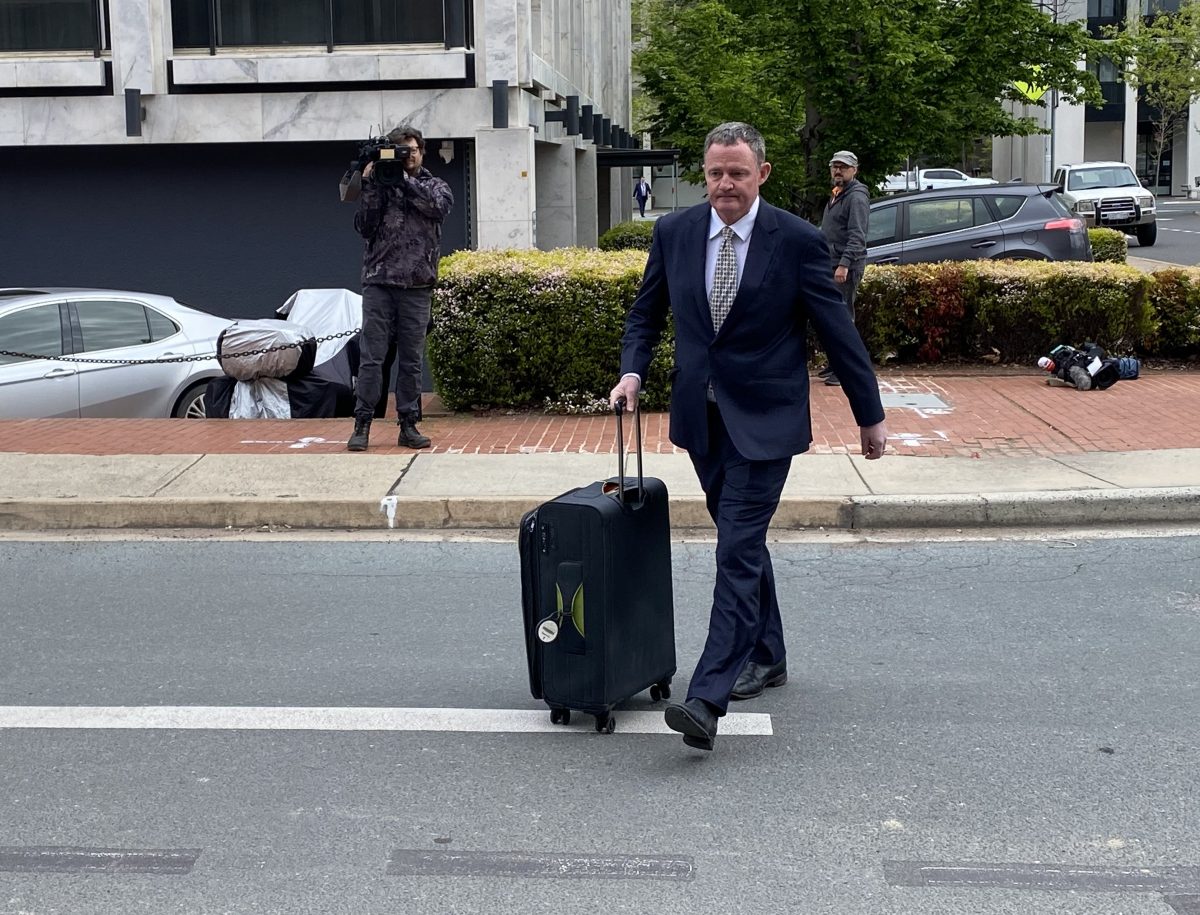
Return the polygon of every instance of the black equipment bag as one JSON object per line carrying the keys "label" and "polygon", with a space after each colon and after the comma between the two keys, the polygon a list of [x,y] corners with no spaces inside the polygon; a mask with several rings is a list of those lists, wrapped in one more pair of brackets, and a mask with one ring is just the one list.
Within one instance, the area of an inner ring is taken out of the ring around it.
{"label": "black equipment bag", "polygon": [[569,491],[524,515],[519,534],[525,636],[532,696],[548,703],[553,723],[569,724],[571,709],[596,715],[596,731],[611,733],[616,728],[611,714],[613,707],[649,687],[652,700],[670,697],[670,681],[676,671],[668,493],[662,480],[643,477],[640,410],[636,409],[638,485],[625,478],[621,407],[617,409],[618,477]]}

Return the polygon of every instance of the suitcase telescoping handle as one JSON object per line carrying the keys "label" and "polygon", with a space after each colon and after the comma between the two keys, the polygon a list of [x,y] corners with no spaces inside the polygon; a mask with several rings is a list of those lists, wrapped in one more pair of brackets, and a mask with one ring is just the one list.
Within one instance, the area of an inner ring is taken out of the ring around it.
{"label": "suitcase telescoping handle", "polygon": [[[627,403],[626,398],[620,397],[614,406],[617,430],[619,491],[618,499],[623,505],[626,501],[625,490],[625,453],[623,433],[623,417]],[[644,487],[643,480],[643,451],[641,429],[640,398],[635,402],[633,411],[635,427],[636,455],[638,486],[638,500],[642,500]]]}

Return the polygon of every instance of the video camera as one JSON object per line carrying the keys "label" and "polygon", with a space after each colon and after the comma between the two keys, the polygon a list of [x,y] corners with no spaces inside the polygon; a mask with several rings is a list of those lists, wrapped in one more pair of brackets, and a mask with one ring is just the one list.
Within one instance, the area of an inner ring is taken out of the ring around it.
{"label": "video camera", "polygon": [[341,180],[339,187],[340,199],[344,202],[356,201],[361,193],[362,173],[369,163],[375,162],[373,177],[381,186],[390,187],[402,184],[405,179],[405,167],[412,150],[409,146],[397,144],[384,135],[371,137],[362,143],[355,158]]}

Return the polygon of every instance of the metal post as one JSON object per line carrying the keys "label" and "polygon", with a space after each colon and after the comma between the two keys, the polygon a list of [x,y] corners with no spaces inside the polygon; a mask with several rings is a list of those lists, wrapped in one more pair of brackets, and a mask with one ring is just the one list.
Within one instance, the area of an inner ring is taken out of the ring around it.
{"label": "metal post", "polygon": [[333,53],[334,47],[334,17],[333,0],[325,0],[326,10],[326,25],[327,53]]}
{"label": "metal post", "polygon": [[103,16],[102,7],[102,0],[93,0],[92,4],[93,10],[92,22],[93,30],[93,50],[94,58],[100,59],[102,50],[102,20]]}
{"label": "metal post", "polygon": [[570,95],[566,97],[567,113],[566,128],[568,135],[578,135],[580,132],[579,95]]}
{"label": "metal post", "polygon": [[493,119],[493,128],[507,128],[509,124],[508,91],[508,80],[493,80],[492,85]]}
{"label": "metal post", "polygon": [[215,56],[217,44],[218,20],[218,14],[216,0],[208,0],[209,22],[209,48],[210,56]]}
{"label": "metal post", "polygon": [[580,114],[580,129],[583,140],[591,140],[594,138],[594,117],[592,105],[583,105]]}

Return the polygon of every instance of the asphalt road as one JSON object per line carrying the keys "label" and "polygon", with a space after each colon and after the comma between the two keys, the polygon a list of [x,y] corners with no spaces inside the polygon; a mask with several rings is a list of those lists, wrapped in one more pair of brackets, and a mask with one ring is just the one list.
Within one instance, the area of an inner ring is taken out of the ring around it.
{"label": "asphalt road", "polygon": [[[586,719],[555,733],[0,728],[0,913],[590,913],[997,913],[1167,915],[1200,912],[1200,537],[1039,542],[777,544],[775,564],[790,640],[790,683],[736,709],[770,714],[772,736],[720,736],[713,754],[689,750],[673,735],[623,733],[596,735]],[[514,543],[413,542],[24,542],[0,541],[0,706],[382,706],[537,710],[526,683]],[[712,544],[675,544],[679,691],[701,647],[710,585]]]}
{"label": "asphalt road", "polygon": [[1148,248],[1141,248],[1134,236],[1128,236],[1130,255],[1182,265],[1192,266],[1200,264],[1200,201],[1160,201],[1158,216],[1159,230],[1156,243]]}

